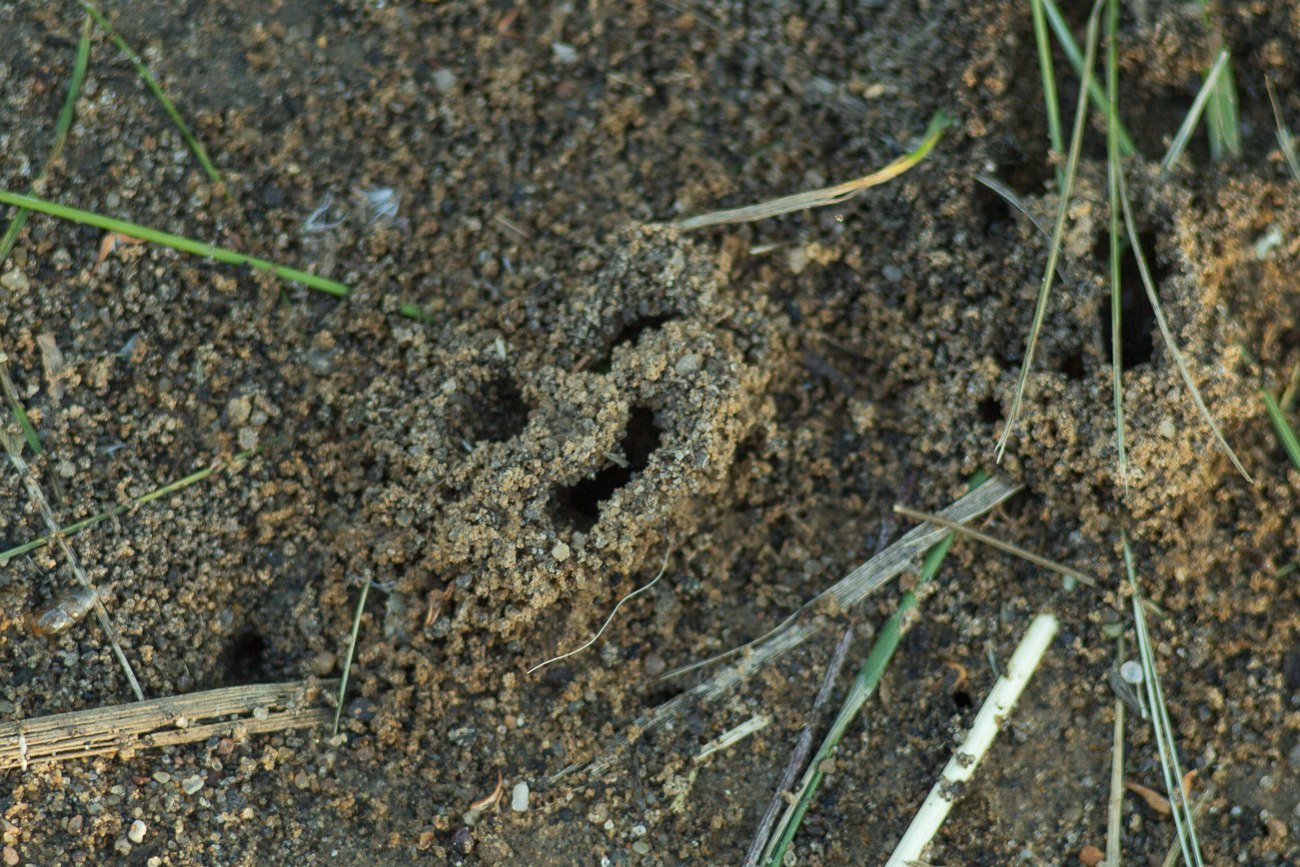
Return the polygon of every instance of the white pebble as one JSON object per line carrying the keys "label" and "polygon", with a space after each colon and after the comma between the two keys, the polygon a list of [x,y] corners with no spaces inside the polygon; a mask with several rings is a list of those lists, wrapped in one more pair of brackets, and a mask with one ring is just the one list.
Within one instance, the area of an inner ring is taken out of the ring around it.
{"label": "white pebble", "polygon": [[520,782],[514,786],[511,798],[511,807],[514,812],[523,812],[527,810],[529,805],[529,785],[525,782]]}
{"label": "white pebble", "polygon": [[565,64],[570,64],[576,62],[578,58],[576,50],[573,46],[563,42],[555,41],[551,46],[554,58],[558,63]]}
{"label": "white pebble", "polygon": [[147,824],[141,820],[137,819],[131,823],[127,834],[128,838],[132,843],[139,844],[144,840],[147,830]]}
{"label": "white pebble", "polygon": [[193,795],[202,789],[204,785],[204,781],[202,777],[196,774],[189,777],[182,781],[182,788],[185,793],[189,795]]}
{"label": "white pebble", "polygon": [[30,283],[24,272],[15,269],[7,272],[0,276],[0,285],[9,290],[16,293],[24,292],[30,287]]}

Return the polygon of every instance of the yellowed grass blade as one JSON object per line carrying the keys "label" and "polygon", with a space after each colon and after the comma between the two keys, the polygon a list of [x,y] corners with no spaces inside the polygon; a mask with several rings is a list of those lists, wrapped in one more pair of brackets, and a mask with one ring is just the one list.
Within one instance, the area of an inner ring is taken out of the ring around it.
{"label": "yellowed grass blade", "polygon": [[935,146],[952,121],[946,114],[940,112],[932,119],[924,140],[914,151],[899,158],[874,173],[844,183],[770,200],[762,203],[738,208],[716,211],[687,218],[669,224],[680,231],[688,231],[708,226],[752,222],[789,213],[841,203],[872,187],[882,184],[904,173],[921,161]]}

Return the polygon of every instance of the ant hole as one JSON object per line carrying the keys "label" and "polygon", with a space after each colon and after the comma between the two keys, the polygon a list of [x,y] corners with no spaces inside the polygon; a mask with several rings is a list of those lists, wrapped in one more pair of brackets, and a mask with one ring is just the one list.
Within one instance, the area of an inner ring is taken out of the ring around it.
{"label": "ant hole", "polygon": [[626,460],[626,466],[612,464],[600,470],[592,476],[558,490],[555,499],[557,517],[578,531],[589,532],[599,518],[601,505],[648,465],[650,457],[660,444],[662,432],[656,424],[653,411],[645,406],[637,406],[631,410],[620,448]]}

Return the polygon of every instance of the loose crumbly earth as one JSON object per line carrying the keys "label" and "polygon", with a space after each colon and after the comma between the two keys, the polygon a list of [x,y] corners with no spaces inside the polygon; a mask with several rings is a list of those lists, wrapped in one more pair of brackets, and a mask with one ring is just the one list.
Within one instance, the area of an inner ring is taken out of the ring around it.
{"label": "loose crumbly earth", "polygon": [[[109,15],[147,58],[227,176],[228,198],[208,182],[134,72],[99,38],[66,155],[42,190],[50,198],[323,272],[356,288],[346,301],[155,247],[125,247],[93,270],[100,232],[36,216],[1,273],[0,335],[44,448],[34,470],[65,524],[257,445],[257,458],[73,539],[150,697],[249,682],[337,676],[361,582],[375,581],[361,624],[344,739],[313,731],[3,771],[0,791],[5,863],[737,864],[775,787],[831,653],[829,639],[804,647],[722,704],[694,708],[674,731],[648,733],[602,778],[551,776],[620,742],[633,718],[691,685],[654,674],[753,640],[900,532],[891,504],[943,507],[992,456],[1021,360],[1046,244],[1035,228],[973,179],[982,170],[1005,180],[1044,223],[1057,206],[1027,3],[572,3],[159,3],[107,3]],[[944,864],[1073,863],[1084,845],[1104,845],[1112,721],[1110,622],[1130,623],[1117,540],[1127,529],[1146,591],[1163,612],[1152,623],[1181,757],[1209,798],[1197,826],[1207,863],[1295,863],[1300,830],[1299,473],[1267,427],[1257,390],[1279,392],[1300,358],[1300,191],[1277,154],[1263,77],[1272,76],[1291,126],[1300,126],[1300,6],[1258,1],[1219,12],[1241,89],[1245,156],[1213,164],[1201,133],[1169,177],[1154,170],[1212,55],[1197,5],[1136,3],[1121,19],[1122,110],[1142,154],[1128,165],[1140,225],[1170,321],[1192,373],[1256,484],[1236,474],[1195,412],[1126,264],[1125,390],[1131,468],[1126,497],[1117,472],[1109,361],[1104,141],[1090,130],[1058,286],[1003,470],[1028,489],[989,520],[988,532],[1097,574],[1106,590],[1073,589],[1009,556],[959,542],[863,720],[853,724],[794,845],[799,865],[878,863],[894,845],[1034,613],[1058,612],[1063,632],[928,858]],[[9,562],[0,576],[0,714],[5,721],[123,702],[130,694],[102,634],[89,622],[55,641],[33,637],[25,622],[71,584],[65,563],[45,549]],[[48,149],[81,24],[75,4],[0,4],[0,186],[24,190]],[[648,224],[862,175],[903,153],[939,108],[958,119],[935,153],[907,176],[833,209],[683,237]],[[1160,863],[1173,825],[1132,794],[1124,802],[1126,863]],[[5,473],[0,535],[11,546],[45,532],[18,479]],[[1156,748],[1145,722],[1129,718],[1125,777],[1162,790]],[[528,675],[528,668],[589,638],[621,596],[652,579],[667,555],[663,580],[625,606],[594,648]],[[843,618],[859,627],[850,660],[861,660],[898,594],[892,586]],[[759,712],[773,723],[739,746],[695,763],[700,746]],[[401,199],[395,219],[358,204],[357,192],[389,188]],[[496,786],[505,778],[503,805],[468,823],[466,809]],[[1067,118],[1077,89],[1063,56],[1056,64]],[[526,813],[508,807],[518,782],[532,790]],[[1062,3],[1080,35],[1087,4]],[[400,303],[418,304],[428,322],[398,316]]]}

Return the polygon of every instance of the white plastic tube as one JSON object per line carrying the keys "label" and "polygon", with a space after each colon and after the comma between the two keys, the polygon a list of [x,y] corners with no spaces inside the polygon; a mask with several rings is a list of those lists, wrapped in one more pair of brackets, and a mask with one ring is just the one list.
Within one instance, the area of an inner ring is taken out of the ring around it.
{"label": "white plastic tube", "polygon": [[1011,712],[1057,631],[1059,623],[1053,614],[1041,614],[1036,617],[1019,644],[1004,675],[994,685],[974,721],[965,740],[949,762],[913,820],[909,828],[888,861],[885,867],[903,867],[919,860],[924,849],[930,842],[948,814],[961,784],[969,780],[996,736],[1001,723]]}

